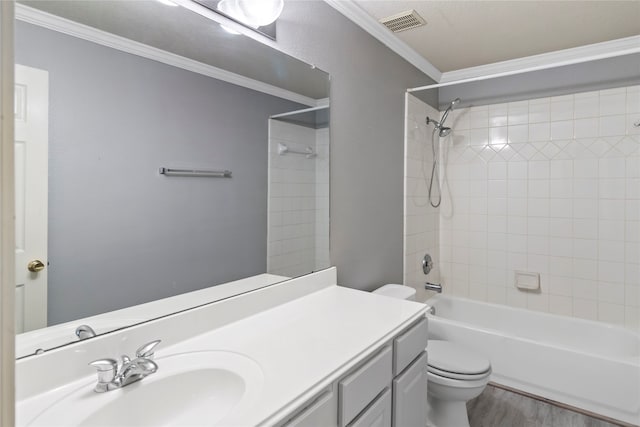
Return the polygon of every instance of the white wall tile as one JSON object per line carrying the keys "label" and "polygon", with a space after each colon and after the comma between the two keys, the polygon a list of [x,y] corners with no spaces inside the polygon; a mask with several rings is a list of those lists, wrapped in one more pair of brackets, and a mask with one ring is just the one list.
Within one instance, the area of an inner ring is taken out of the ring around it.
{"label": "white wall tile", "polygon": [[488,127],[489,123],[488,119],[489,117],[488,111],[488,107],[484,106],[485,107],[475,107],[471,108],[468,114],[469,120],[469,129],[485,128]]}
{"label": "white wall tile", "polygon": [[550,174],[549,169],[550,169],[550,165],[548,161],[531,161],[528,165],[528,177],[530,180],[545,179],[549,179]]}
{"label": "white wall tile", "polygon": [[550,104],[550,119],[553,123],[553,121],[569,120],[573,119],[573,95],[563,95],[565,96],[552,97]]}
{"label": "white wall tile", "polygon": [[626,108],[626,91],[601,91],[600,96],[600,116],[608,116],[621,114],[625,114]]}
{"label": "white wall tile", "polygon": [[522,124],[518,125],[508,125],[508,139],[510,143],[524,143],[528,142],[529,138],[529,126],[526,124]]}
{"label": "white wall tile", "polygon": [[574,123],[574,138],[590,138],[598,134],[599,130],[599,121],[593,118],[587,118],[583,119],[576,119]]}
{"label": "white wall tile", "polygon": [[573,138],[574,134],[574,122],[571,120],[566,120],[564,121],[559,121],[551,122],[550,129],[550,136],[552,140],[565,140]]}
{"label": "white wall tile", "polygon": [[[418,230],[432,247],[436,239],[440,259],[438,270],[450,293],[507,305],[625,325],[640,330],[640,129],[632,125],[640,116],[640,86],[634,86],[505,104],[483,106],[454,111],[451,117],[456,137],[448,152],[447,175],[451,191],[439,212],[406,205],[406,230]],[[420,124],[408,122],[407,163],[407,194],[418,202],[426,200],[426,186],[421,172],[422,152],[416,139],[427,134],[421,129],[409,129]],[[528,294],[514,288],[514,270],[541,272],[542,293]],[[411,258],[405,256],[405,279],[419,280],[420,240],[409,235],[404,251],[416,251]],[[417,102],[412,105],[415,117],[427,114],[427,107]],[[437,117],[437,111],[428,114]]]}
{"label": "white wall tile", "polygon": [[506,126],[508,123],[508,108],[507,104],[493,104],[489,106],[489,126],[493,127],[502,126]]}
{"label": "white wall tile", "polygon": [[591,118],[599,116],[599,92],[588,92],[574,95],[574,115],[575,119],[586,118]]}
{"label": "white wall tile", "polygon": [[626,124],[626,115],[615,115],[613,116],[607,116],[599,118],[599,136],[603,137],[610,136],[618,136],[625,135],[627,127]]}
{"label": "white wall tile", "polygon": [[573,238],[573,256],[580,259],[597,260],[599,255],[599,247],[598,245],[599,241],[595,239],[589,239]]}
{"label": "white wall tile", "polygon": [[495,146],[502,146],[508,143],[508,126],[501,126],[499,127],[493,127],[489,128],[489,144]]}
{"label": "white wall tile", "polygon": [[626,160],[621,157],[619,158],[607,158],[599,160],[599,176],[602,178],[624,178],[625,174]]}
{"label": "white wall tile", "polygon": [[529,141],[533,142],[536,141],[546,141],[550,139],[550,122],[543,122],[539,123],[529,123]]}
{"label": "white wall tile", "polygon": [[529,108],[528,101],[522,101],[518,102],[512,102],[508,104],[508,125],[519,125],[528,123],[529,119]]}
{"label": "white wall tile", "polygon": [[578,159],[574,160],[574,178],[598,178],[598,159],[591,158],[589,159]]}
{"label": "white wall tile", "polygon": [[578,298],[574,298],[573,303],[573,316],[589,320],[597,320],[598,316],[597,306],[597,302],[594,300],[587,300]]}

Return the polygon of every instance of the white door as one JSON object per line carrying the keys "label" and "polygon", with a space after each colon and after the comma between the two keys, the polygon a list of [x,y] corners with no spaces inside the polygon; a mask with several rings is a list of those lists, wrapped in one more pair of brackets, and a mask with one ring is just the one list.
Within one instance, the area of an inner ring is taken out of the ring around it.
{"label": "white door", "polygon": [[15,72],[15,175],[16,197],[16,248],[15,252],[16,268],[16,302],[15,306],[16,320],[16,334],[47,326],[47,228],[48,206],[48,72],[30,67],[16,65]]}

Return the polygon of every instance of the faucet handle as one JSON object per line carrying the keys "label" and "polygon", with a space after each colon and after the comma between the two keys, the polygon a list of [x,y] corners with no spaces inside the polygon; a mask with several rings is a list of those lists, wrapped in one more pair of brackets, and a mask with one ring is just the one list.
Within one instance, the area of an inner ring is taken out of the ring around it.
{"label": "faucet handle", "polygon": [[162,341],[160,340],[156,340],[145,344],[136,350],[136,357],[141,358],[145,358],[149,359],[153,358],[154,354],[154,350],[157,345]]}
{"label": "faucet handle", "polygon": [[96,360],[88,364],[97,369],[98,377],[98,384],[104,384],[109,383],[115,379],[117,369],[118,365],[117,361],[113,359],[108,358],[106,359],[102,359]]}

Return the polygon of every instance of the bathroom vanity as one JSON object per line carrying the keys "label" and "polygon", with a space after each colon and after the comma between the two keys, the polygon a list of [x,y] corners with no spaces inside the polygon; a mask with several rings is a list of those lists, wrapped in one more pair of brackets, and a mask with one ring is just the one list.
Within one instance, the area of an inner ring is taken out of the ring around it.
{"label": "bathroom vanity", "polygon": [[[134,425],[242,425],[405,426],[426,425],[426,306],[336,286],[335,269],[329,269],[204,306],[19,360],[17,366],[17,426],[121,424]],[[136,383],[104,393],[93,392],[98,377],[88,362],[133,353],[138,346],[156,339],[162,340],[154,359],[159,371]]]}

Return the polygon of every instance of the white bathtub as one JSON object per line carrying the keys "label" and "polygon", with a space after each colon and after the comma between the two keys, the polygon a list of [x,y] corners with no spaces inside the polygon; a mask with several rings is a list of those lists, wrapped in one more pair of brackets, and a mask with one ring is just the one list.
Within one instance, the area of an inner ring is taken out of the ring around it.
{"label": "white bathtub", "polygon": [[433,339],[444,339],[463,344],[483,354],[491,360],[493,371],[491,381],[635,425],[640,424],[640,335],[620,327],[610,326],[602,323],[554,315],[439,295],[426,302],[436,309],[435,316],[430,316],[429,337]]}

